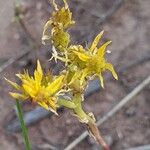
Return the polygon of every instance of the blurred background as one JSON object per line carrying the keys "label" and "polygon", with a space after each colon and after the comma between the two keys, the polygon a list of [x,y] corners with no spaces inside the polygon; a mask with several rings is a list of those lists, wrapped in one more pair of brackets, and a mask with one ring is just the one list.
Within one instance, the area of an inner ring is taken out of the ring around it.
{"label": "blurred background", "polygon": [[[113,63],[119,75],[119,81],[115,81],[108,72],[105,75],[105,89],[98,88],[97,81],[92,83],[88,90],[84,104],[85,109],[89,112],[93,112],[97,120],[103,117],[116,106],[125,97],[143,81],[150,75],[150,0],[72,0],[68,0],[76,25],[69,30],[73,43],[78,43],[87,46],[101,30],[106,30],[102,42],[112,39],[112,44],[107,49],[112,52],[107,54],[107,60]],[[41,39],[44,24],[48,19],[53,9],[47,0],[8,0],[6,1],[0,0],[0,150],[23,150],[24,146],[19,126],[16,118],[15,103],[7,92],[13,89],[4,81],[4,77],[17,82],[15,74],[23,71],[24,67],[32,73],[35,67],[37,58],[40,60],[45,71],[52,70],[54,74],[58,73],[60,67],[53,62],[47,62],[51,55],[51,45],[42,46]],[[112,150],[128,150],[129,148],[141,146],[146,150],[150,143],[150,84],[148,84],[117,112],[100,125],[100,131]],[[54,115],[28,102],[22,104],[26,122],[28,126],[29,136],[33,150],[59,150],[64,149],[77,138],[87,129],[66,109],[59,110],[59,116]],[[99,150],[98,146],[88,135],[71,149],[78,150]],[[58,4],[62,5],[62,1],[58,0]]]}

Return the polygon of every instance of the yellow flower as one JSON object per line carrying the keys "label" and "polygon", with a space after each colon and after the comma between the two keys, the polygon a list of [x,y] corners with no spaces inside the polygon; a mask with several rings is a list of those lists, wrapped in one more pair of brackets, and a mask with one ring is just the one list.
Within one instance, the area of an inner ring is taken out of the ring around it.
{"label": "yellow flower", "polygon": [[10,95],[14,98],[18,100],[22,100],[31,99],[31,101],[35,102],[47,110],[51,110],[52,112],[56,113],[57,105],[58,94],[61,89],[63,86],[64,75],[58,76],[60,77],[53,78],[52,75],[48,74],[47,75],[43,75],[43,72],[39,61],[37,61],[37,68],[34,72],[34,76],[29,76],[28,72],[27,71],[23,74],[17,74],[17,77],[19,77],[21,81],[21,86],[11,81],[6,79],[19,93],[14,93],[10,92]]}
{"label": "yellow flower", "polygon": [[[78,46],[74,46],[70,47],[72,50],[73,56],[70,56],[70,62],[76,66],[81,73],[82,71],[82,75],[80,79],[81,85],[82,85],[85,79],[85,78],[89,77],[93,77],[98,76],[101,82],[101,86],[104,87],[104,82],[102,74],[105,70],[109,70],[117,81],[118,77],[114,69],[112,64],[108,63],[104,57],[106,48],[111,42],[112,41],[109,41],[103,44],[102,46],[98,47],[97,46],[98,43],[103,34],[103,30],[100,34],[98,34],[92,43],[89,49],[85,50],[83,47],[76,45]],[[77,56],[77,58],[74,57]],[[80,61],[77,60],[79,59]]]}
{"label": "yellow flower", "polygon": [[[64,46],[63,43],[65,42],[62,42],[62,46],[59,39],[58,38],[58,36],[61,40],[63,39],[68,42],[67,43],[71,40],[67,38],[71,38],[70,37],[66,31],[69,27],[75,23],[72,19],[72,14],[70,10],[66,1],[67,0],[63,0],[65,5],[65,6],[59,9],[58,8],[56,2],[55,4],[55,0],[53,0],[53,5],[55,9],[55,10],[52,14],[52,16],[47,22],[44,27],[42,41],[44,45],[45,43],[45,41],[52,39],[52,40],[55,46],[56,45],[57,45],[58,41],[57,40],[59,40],[59,43],[62,47],[66,47],[67,45]],[[56,41],[56,44],[55,43]]]}

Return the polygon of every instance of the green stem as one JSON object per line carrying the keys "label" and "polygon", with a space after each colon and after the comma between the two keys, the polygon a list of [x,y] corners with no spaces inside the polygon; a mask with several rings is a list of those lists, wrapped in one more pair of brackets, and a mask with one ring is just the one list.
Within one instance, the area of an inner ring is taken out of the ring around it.
{"label": "green stem", "polygon": [[57,103],[59,106],[63,106],[69,108],[70,109],[74,109],[76,106],[74,103],[68,100],[64,99],[59,99],[57,102]]}
{"label": "green stem", "polygon": [[30,143],[29,142],[27,129],[24,122],[22,110],[20,104],[18,100],[16,100],[16,104],[18,119],[19,119],[22,130],[23,138],[24,136],[24,142],[26,150],[31,150]]}
{"label": "green stem", "polygon": [[79,117],[80,121],[82,122],[86,121],[84,122],[89,122],[89,121],[93,122],[94,120],[85,113],[82,107],[82,103],[81,105],[82,101],[81,94],[79,93],[80,94],[76,94],[74,97],[73,101],[76,106],[74,109],[75,114]]}
{"label": "green stem", "polygon": [[101,136],[97,126],[96,125],[95,120],[87,114],[84,111],[82,107],[82,103],[81,105],[82,101],[81,94],[79,93],[75,95],[73,101],[76,106],[74,109],[73,108],[75,114],[77,115],[81,122],[85,123],[89,132],[100,145],[102,145],[103,149],[105,150],[109,150],[109,148],[107,144],[105,142]]}

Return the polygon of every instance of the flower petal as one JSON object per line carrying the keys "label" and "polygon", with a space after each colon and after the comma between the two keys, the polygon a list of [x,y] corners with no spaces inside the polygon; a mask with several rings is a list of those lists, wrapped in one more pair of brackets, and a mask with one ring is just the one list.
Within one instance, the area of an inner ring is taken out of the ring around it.
{"label": "flower petal", "polygon": [[100,72],[99,77],[102,88],[104,88],[104,80],[102,74]]}
{"label": "flower petal", "polygon": [[97,51],[97,55],[101,58],[104,57],[105,52],[106,48],[112,41],[107,41],[107,42],[103,44],[103,45],[99,47]]}
{"label": "flower petal", "polygon": [[49,110],[49,106],[44,102],[37,102],[40,106],[47,110]]}
{"label": "flower petal", "polygon": [[85,78],[89,73],[89,69],[87,68],[86,67],[83,71],[82,75],[80,79],[80,84],[83,85]]}
{"label": "flower petal", "polygon": [[95,48],[96,48],[98,43],[102,36],[104,32],[105,31],[101,31],[95,38],[91,45],[90,50],[92,52],[93,52]]}
{"label": "flower petal", "polygon": [[72,51],[83,61],[87,61],[91,58],[89,56],[83,53],[75,51]]}
{"label": "flower petal", "polygon": [[65,76],[63,75],[62,75],[58,77],[51,83],[50,82],[46,88],[47,92],[51,93],[49,94],[52,95],[56,93],[60,90],[63,85],[63,80]]}
{"label": "flower petal", "polygon": [[34,90],[31,86],[30,88],[30,85],[23,84],[22,86],[25,92],[26,93],[33,98],[35,97],[37,92],[35,88]]}
{"label": "flower petal", "polygon": [[16,83],[11,81],[6,78],[3,78],[16,89],[20,91],[21,89],[21,87]]}
{"label": "flower petal", "polygon": [[26,95],[17,93],[9,92],[10,95],[14,98],[18,100],[24,100],[28,98]]}
{"label": "flower petal", "polygon": [[106,62],[105,68],[109,70],[112,74],[115,79],[118,80],[118,76],[114,69],[115,68],[111,65],[113,64],[107,63]]}
{"label": "flower petal", "polygon": [[37,60],[37,70],[34,71],[34,76],[36,82],[37,80],[37,83],[41,83],[42,79],[43,73],[39,60]]}
{"label": "flower petal", "polygon": [[54,100],[51,96],[48,100],[47,98],[45,102],[44,98],[43,101],[37,101],[38,104],[42,107],[47,110],[49,110],[56,114],[57,116],[57,111],[56,113],[57,107],[56,101],[55,97]]}
{"label": "flower petal", "polygon": [[48,109],[57,115],[59,115],[57,113],[57,109],[58,105],[57,104],[56,105],[57,101],[56,99],[51,97],[48,102],[49,109],[48,107]]}

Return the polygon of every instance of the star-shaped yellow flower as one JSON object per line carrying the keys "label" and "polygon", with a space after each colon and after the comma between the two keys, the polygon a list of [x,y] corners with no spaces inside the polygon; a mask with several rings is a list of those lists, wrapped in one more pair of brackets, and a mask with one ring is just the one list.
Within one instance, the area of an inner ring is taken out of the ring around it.
{"label": "star-shaped yellow flower", "polygon": [[[111,42],[110,40],[102,45],[103,46],[97,47],[99,41],[103,34],[103,30],[100,34],[98,34],[92,43],[89,49],[85,50],[82,46],[76,45],[78,46],[71,46],[70,48],[73,54],[75,55],[71,54],[73,55],[72,57],[70,53],[70,62],[75,65],[76,65],[80,72],[82,72],[82,75],[80,79],[82,85],[83,81],[84,83],[85,78],[89,77],[98,76],[101,82],[101,86],[104,87],[104,82],[102,74],[105,70],[109,70],[117,81],[118,77],[112,65],[113,64],[108,63],[104,57],[106,48]],[[76,55],[77,57],[77,58],[75,57]]]}
{"label": "star-shaped yellow flower", "polygon": [[31,99],[31,101],[35,102],[47,110],[51,110],[52,112],[56,113],[57,105],[58,93],[61,89],[63,86],[64,75],[58,76],[60,77],[53,78],[52,75],[48,74],[47,75],[43,75],[43,72],[39,61],[37,61],[37,68],[34,72],[34,76],[29,76],[28,72],[27,71],[23,74],[17,74],[17,77],[19,77],[21,81],[21,85],[20,86],[17,84],[11,81],[6,79],[17,91],[18,89],[18,93],[16,93],[10,92],[10,95],[14,98],[18,100],[24,100]]}

